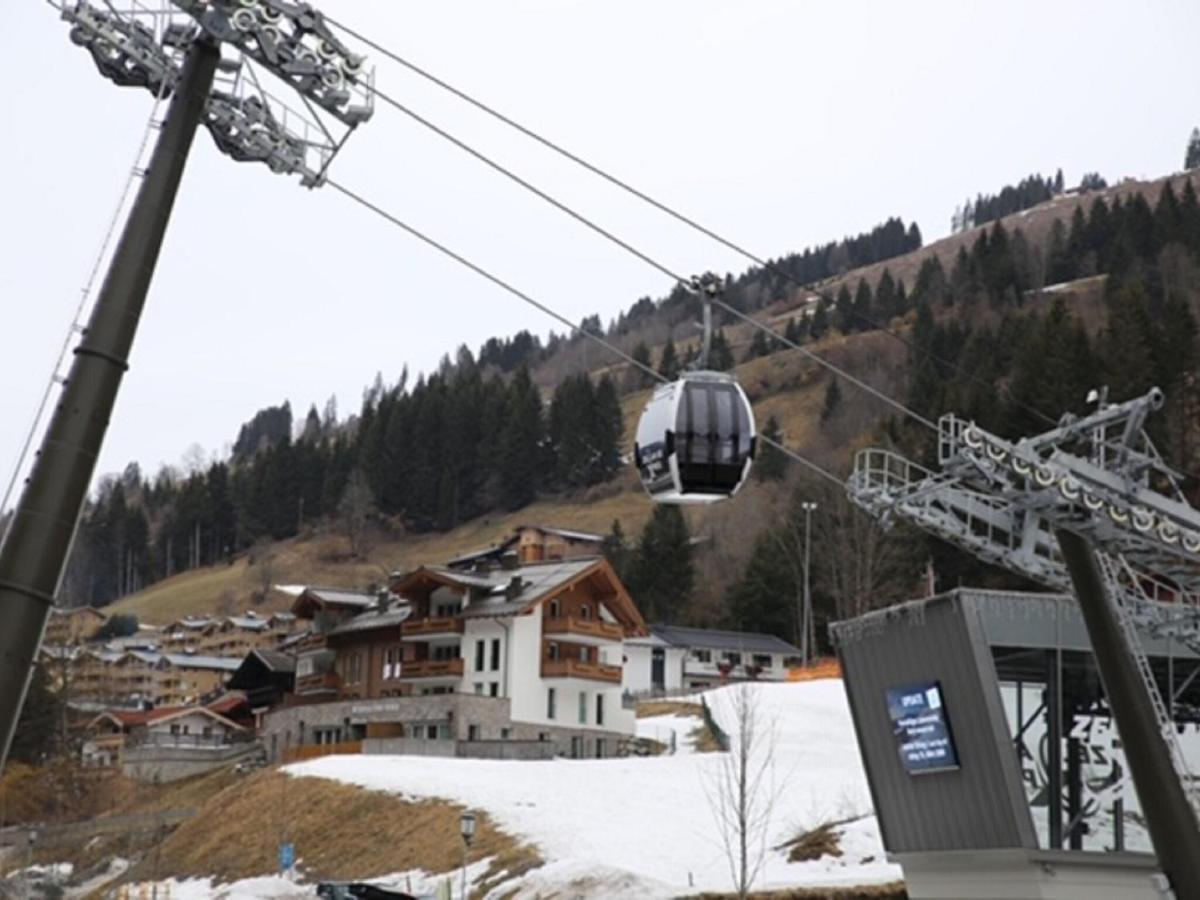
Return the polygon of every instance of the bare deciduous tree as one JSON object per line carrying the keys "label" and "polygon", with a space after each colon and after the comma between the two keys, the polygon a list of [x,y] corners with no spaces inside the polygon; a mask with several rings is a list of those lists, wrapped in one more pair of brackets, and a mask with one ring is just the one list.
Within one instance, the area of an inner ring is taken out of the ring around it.
{"label": "bare deciduous tree", "polygon": [[720,835],[737,897],[747,897],[765,861],[778,786],[775,782],[774,731],[765,720],[754,689],[746,685],[732,689],[733,732],[729,751],[724,753],[704,788]]}
{"label": "bare deciduous tree", "polygon": [[346,486],[338,505],[338,523],[341,531],[347,538],[351,555],[356,558],[363,558],[370,551],[369,530],[371,517],[376,513],[372,492],[362,471],[356,468],[349,475]]}

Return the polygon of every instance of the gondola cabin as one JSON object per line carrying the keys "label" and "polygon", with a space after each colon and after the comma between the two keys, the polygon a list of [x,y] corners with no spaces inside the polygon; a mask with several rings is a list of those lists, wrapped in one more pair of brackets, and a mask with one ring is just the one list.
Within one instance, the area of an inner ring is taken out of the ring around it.
{"label": "gondola cabin", "polygon": [[653,500],[665,503],[710,503],[733,496],[748,477],[756,444],[753,410],[746,396],[734,378],[724,373],[702,371],[686,373],[680,380],[658,387],[646,405],[639,422],[635,446],[635,461],[644,486]]}

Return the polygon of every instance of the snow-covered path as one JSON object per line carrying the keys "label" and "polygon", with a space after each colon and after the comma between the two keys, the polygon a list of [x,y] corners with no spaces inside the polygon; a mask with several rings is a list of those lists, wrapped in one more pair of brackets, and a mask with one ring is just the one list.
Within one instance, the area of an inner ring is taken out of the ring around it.
{"label": "snow-covered path", "polygon": [[[721,761],[721,755],[681,752],[671,756],[599,760],[564,760],[523,762],[417,757],[345,756],[324,758],[288,767],[290,774],[326,778],[411,797],[441,798],[486,811],[508,832],[538,845],[549,866],[530,877],[530,885],[571,872],[571,879],[584,878],[590,870],[606,882],[626,872],[640,885],[630,896],[667,896],[692,890],[729,889],[730,875],[706,789]],[[823,822],[863,816],[843,828],[842,857],[790,864],[783,853],[770,850],[756,887],[877,883],[901,878],[900,869],[886,864],[840,680],[794,684],[755,684],[750,687],[763,719],[774,732],[776,802],[767,843],[773,847]],[[718,722],[733,732],[732,700],[734,688],[722,688],[706,694]],[[685,733],[696,721],[679,720],[678,728]]]}

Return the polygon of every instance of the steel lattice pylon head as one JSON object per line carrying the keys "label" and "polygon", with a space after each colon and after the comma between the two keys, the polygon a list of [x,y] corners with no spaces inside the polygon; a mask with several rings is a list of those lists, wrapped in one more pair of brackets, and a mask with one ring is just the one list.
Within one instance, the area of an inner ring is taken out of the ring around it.
{"label": "steel lattice pylon head", "polygon": [[939,421],[939,472],[925,469],[888,450],[861,450],[846,488],[851,499],[882,522],[901,518],[991,563],[1057,590],[1070,589],[1070,580],[1059,554],[1053,530],[1060,528],[1085,536],[1099,552],[1124,560],[1138,575],[1137,588],[1124,597],[1138,623],[1155,634],[1172,634],[1200,650],[1200,515],[1178,491],[1176,476],[1163,463],[1143,429],[1147,415],[1162,407],[1162,392],[1156,389],[1123,404],[1100,404],[1095,412],[1080,418],[1066,418],[1054,429],[1012,442],[949,414]]}
{"label": "steel lattice pylon head", "polygon": [[[322,185],[329,166],[355,128],[373,116],[373,74],[364,57],[351,51],[311,5],[265,0],[164,0],[155,8],[135,2],[128,9],[99,8],[84,0],[75,0],[61,6],[61,17],[71,25],[70,40],[89,51],[100,73],[120,86],[144,87],[159,97],[168,95],[178,79],[184,53],[194,40],[212,40],[233,49],[233,57],[223,60],[206,108],[205,123],[219,150],[237,161],[261,162],[277,173],[298,175],[306,187]],[[258,66],[284,81],[299,97],[305,111],[298,111],[263,89],[254,66]]]}

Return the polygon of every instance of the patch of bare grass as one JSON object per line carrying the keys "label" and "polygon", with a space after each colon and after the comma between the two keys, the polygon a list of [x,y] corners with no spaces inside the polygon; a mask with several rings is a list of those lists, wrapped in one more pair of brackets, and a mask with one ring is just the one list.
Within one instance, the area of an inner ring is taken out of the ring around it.
{"label": "patch of bare grass", "polygon": [[[301,870],[312,880],[367,879],[417,867],[433,874],[453,871],[461,865],[460,807],[442,801],[415,801],[318,778],[292,778],[270,769],[251,776],[220,791],[163,841],[160,848],[129,874],[133,880],[150,877],[155,869],[159,877],[209,876],[224,882],[276,872],[279,843],[294,843]],[[503,856],[511,866],[532,865],[536,852],[499,830],[485,814],[477,814],[477,832],[470,851],[471,861]]]}
{"label": "patch of bare grass", "polygon": [[670,715],[686,717],[702,718],[702,709],[700,705],[692,702],[675,700],[646,700],[638,703],[636,709],[636,718],[645,718]]}

